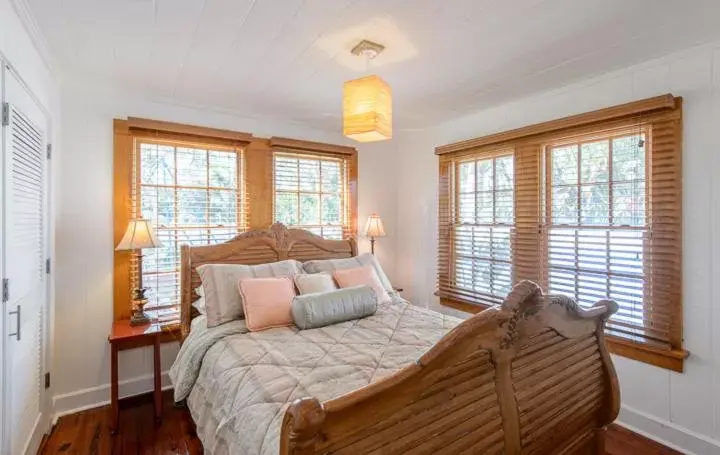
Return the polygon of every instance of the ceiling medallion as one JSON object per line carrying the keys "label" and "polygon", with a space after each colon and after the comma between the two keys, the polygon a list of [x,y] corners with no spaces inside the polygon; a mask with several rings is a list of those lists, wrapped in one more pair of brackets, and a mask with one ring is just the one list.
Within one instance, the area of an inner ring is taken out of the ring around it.
{"label": "ceiling medallion", "polygon": [[[345,136],[360,142],[370,142],[390,139],[392,135],[392,95],[390,86],[378,76],[370,75],[361,78],[345,82],[343,92],[343,132]],[[351,54],[365,57],[368,63],[384,50],[385,46],[364,39],[352,49]]]}

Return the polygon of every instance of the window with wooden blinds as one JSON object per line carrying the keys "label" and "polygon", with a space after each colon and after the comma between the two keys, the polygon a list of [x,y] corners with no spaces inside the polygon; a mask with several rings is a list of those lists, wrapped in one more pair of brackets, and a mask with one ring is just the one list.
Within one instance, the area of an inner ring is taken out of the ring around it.
{"label": "window with wooden blinds", "polygon": [[163,247],[143,250],[140,264],[136,255],[131,262],[131,283],[134,288],[141,273],[143,286],[149,287],[147,310],[161,322],[171,322],[179,319],[180,285],[180,246],[184,244],[197,245],[220,243],[230,239],[246,229],[246,218],[244,198],[243,149],[238,147],[137,138],[134,145],[133,185],[130,209],[132,218],[141,217],[150,220]]}
{"label": "window with wooden blinds", "polygon": [[273,206],[274,220],[291,227],[305,229],[328,239],[341,239],[350,233],[351,229],[348,202],[348,158],[275,151],[273,155]]}
{"label": "window with wooden blinds", "polygon": [[447,211],[448,218],[444,223],[448,228],[446,233],[452,239],[441,248],[441,266],[446,266],[450,272],[439,280],[439,292],[442,297],[468,300],[489,305],[500,303],[511,287],[512,263],[510,241],[514,218],[513,192],[514,188],[513,156],[511,151],[504,154],[482,154],[451,161],[449,170],[454,187],[452,204],[453,210]]}
{"label": "window with wooden blinds", "polygon": [[[681,258],[681,168],[682,100],[667,95],[437,148],[440,157],[438,294],[444,302],[465,309],[500,303],[515,282],[525,279],[536,281],[549,293],[571,295],[581,306],[591,306],[600,299],[613,299],[620,309],[607,323],[608,342],[613,352],[680,372],[687,352],[682,349]],[[498,175],[498,169],[509,170],[511,176]]]}
{"label": "window with wooden blinds", "polygon": [[647,278],[651,273],[652,262],[646,260],[650,229],[646,218],[647,172],[646,132],[641,131],[546,147],[545,199],[546,217],[543,231],[547,242],[545,272],[549,292],[573,296],[581,306],[591,306],[599,300],[608,298],[617,302],[620,310],[609,320],[608,327],[620,336],[633,337],[639,334],[646,337],[648,342],[661,341],[668,328],[659,313],[649,320],[644,302],[652,300],[650,289],[646,289]]}

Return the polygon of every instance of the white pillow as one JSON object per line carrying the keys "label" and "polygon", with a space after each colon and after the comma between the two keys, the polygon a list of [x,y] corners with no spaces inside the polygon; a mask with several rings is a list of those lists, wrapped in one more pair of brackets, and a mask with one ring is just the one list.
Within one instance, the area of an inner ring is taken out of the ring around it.
{"label": "white pillow", "polygon": [[384,289],[391,295],[396,295],[391,283],[375,256],[370,253],[366,253],[361,255],[349,258],[324,260],[316,260],[304,262],[303,267],[304,271],[311,274],[314,274],[323,272],[332,274],[334,270],[362,267],[368,265],[372,265]]}
{"label": "white pillow", "polygon": [[205,299],[204,297],[200,297],[199,299],[192,303],[192,305],[200,314],[205,315],[206,313],[206,306]]}
{"label": "white pillow", "polygon": [[332,291],[337,288],[332,277],[329,273],[319,273],[315,274],[300,274],[296,275],[294,281],[301,295],[315,293]]}
{"label": "white pillow", "polygon": [[297,261],[291,260],[252,266],[235,264],[208,264],[197,267],[197,271],[201,278],[206,307],[207,323],[208,327],[213,327],[237,319],[244,318],[242,300],[238,287],[240,279],[251,278],[274,277],[286,276],[291,278],[302,271],[302,265]]}

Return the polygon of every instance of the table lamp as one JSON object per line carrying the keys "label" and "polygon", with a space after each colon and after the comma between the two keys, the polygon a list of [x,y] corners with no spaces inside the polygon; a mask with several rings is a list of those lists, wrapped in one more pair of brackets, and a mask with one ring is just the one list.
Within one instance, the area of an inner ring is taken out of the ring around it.
{"label": "table lamp", "polygon": [[137,288],[133,290],[133,300],[134,310],[129,323],[134,326],[146,324],[151,321],[143,311],[143,307],[149,300],[144,296],[148,288],[143,288],[142,283],[142,249],[162,247],[151,227],[148,220],[140,218],[130,221],[126,231],[122,239],[115,249],[117,251],[133,251],[137,255],[138,263],[138,281]]}
{"label": "table lamp", "polygon": [[371,239],[371,253],[374,254],[374,246],[376,237],[381,237],[386,235],[384,228],[383,223],[381,219],[378,214],[372,213],[368,218],[366,225],[365,231],[365,235]]}

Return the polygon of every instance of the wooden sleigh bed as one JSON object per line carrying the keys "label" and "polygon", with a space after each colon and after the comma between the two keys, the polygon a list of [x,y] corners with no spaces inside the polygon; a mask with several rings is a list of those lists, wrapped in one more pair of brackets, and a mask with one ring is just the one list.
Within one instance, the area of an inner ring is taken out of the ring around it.
{"label": "wooden sleigh bed", "polygon": [[[332,400],[321,402],[310,396],[294,401],[285,412],[279,446],[281,455],[397,453],[454,454],[458,453],[557,454],[602,453],[603,430],[618,416],[619,392],[616,374],[604,342],[604,322],[617,309],[613,302],[601,301],[589,310],[581,309],[569,299],[545,297],[532,283],[516,287],[504,306],[478,313],[454,328],[414,363],[378,381]],[[277,224],[268,229],[247,232],[226,243],[212,246],[182,247],[182,285],[181,320],[183,340],[189,333],[193,313],[191,304],[197,297],[194,290],[201,282],[194,268],[209,263],[259,264],[289,259],[301,261],[351,257],[357,254],[355,240],[325,240],[306,231],[286,228]]]}

